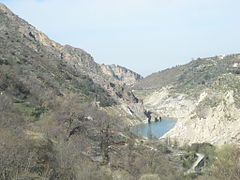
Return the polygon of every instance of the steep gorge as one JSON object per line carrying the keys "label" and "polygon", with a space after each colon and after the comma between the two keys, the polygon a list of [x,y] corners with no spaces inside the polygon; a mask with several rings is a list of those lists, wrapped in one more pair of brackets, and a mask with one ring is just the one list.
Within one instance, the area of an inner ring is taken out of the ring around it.
{"label": "steep gorge", "polygon": [[[239,95],[239,55],[211,58],[205,61],[201,60],[195,61],[187,65],[169,69],[142,80],[140,75],[120,66],[109,66],[97,64],[91,55],[81,49],[57,43],[51,40],[44,34],[11,12],[7,7],[0,3],[0,160],[0,179],[53,179],[60,180],[73,179],[109,180],[166,179],[184,179],[184,173],[189,167],[185,166],[186,162],[191,163],[194,158],[194,153],[190,152],[188,148],[179,150],[174,144],[156,139],[144,139],[129,132],[129,125],[133,125],[147,120],[146,114],[150,114],[145,108],[161,116],[167,116],[179,119],[177,126],[165,136],[186,143],[201,142],[205,141],[214,143],[231,142],[237,142]],[[223,128],[226,133],[222,133],[219,139],[212,139],[211,130],[217,136]],[[209,147],[213,152],[213,146],[204,143],[202,148]],[[197,133],[202,130],[206,130],[206,135]],[[221,124],[221,128],[215,127],[216,123]],[[224,125],[228,125],[230,129],[224,129]],[[211,120],[212,124],[202,123]],[[130,89],[135,85],[134,90]],[[228,135],[232,131],[232,136]]]}

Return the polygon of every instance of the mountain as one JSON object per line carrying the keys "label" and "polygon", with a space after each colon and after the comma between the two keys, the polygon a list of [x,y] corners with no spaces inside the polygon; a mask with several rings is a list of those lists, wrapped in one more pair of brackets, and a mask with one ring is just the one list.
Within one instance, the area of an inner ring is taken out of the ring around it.
{"label": "mountain", "polygon": [[183,144],[186,143],[190,144],[208,142],[213,144],[236,143],[240,143],[240,128],[238,125],[240,122],[240,103],[240,89],[239,85],[240,81],[240,54],[231,54],[233,55],[219,56],[194,60],[187,64],[167,69],[151,75],[136,84],[134,93],[139,97],[144,98],[144,106],[148,109],[158,114],[158,115],[176,119],[178,120],[176,126],[168,133],[164,136],[175,139]]}
{"label": "mountain", "polygon": [[[1,5],[1,22],[0,42],[1,52],[0,56],[1,60],[1,64],[11,64],[15,67],[19,67],[19,63],[26,71],[32,69],[32,81],[36,81],[40,83],[48,83],[60,93],[62,92],[60,86],[70,85],[67,90],[76,91],[80,91],[89,97],[93,100],[100,101],[101,104],[105,106],[110,105],[115,101],[115,103],[124,99],[131,100],[133,98],[136,103],[136,98],[133,94],[122,88],[122,80],[124,80],[133,82],[130,76],[140,76],[133,72],[124,68],[121,74],[122,79],[117,79],[115,77],[107,75],[103,72],[102,66],[96,63],[90,54],[81,49],[72,47],[68,45],[63,46],[51,40],[45,35],[29,24],[15,15],[3,5]],[[26,80],[27,77],[22,74],[21,77],[26,84],[35,84],[30,80]],[[100,91],[106,95],[99,96]],[[82,83],[78,84],[80,80]],[[97,91],[95,88],[96,85]]]}

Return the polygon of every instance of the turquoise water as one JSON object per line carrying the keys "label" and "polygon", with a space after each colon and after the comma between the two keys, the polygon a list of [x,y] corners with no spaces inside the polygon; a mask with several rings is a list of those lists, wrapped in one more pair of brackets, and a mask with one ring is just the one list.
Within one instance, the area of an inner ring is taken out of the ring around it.
{"label": "turquoise water", "polygon": [[162,118],[162,120],[158,122],[153,122],[150,124],[141,124],[134,126],[130,128],[130,131],[138,135],[149,138],[160,138],[162,136],[174,127],[176,123],[176,120],[171,120],[164,118]]}

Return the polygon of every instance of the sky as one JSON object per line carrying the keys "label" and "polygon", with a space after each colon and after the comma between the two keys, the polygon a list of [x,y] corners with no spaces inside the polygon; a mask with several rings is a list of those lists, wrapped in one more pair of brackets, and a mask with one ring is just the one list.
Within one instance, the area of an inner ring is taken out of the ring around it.
{"label": "sky", "polygon": [[6,5],[15,13],[46,34],[52,39],[64,45],[68,44],[85,50],[91,54],[97,63],[103,64],[117,64],[128,68],[145,76],[158,71],[188,62],[199,57],[206,57],[236,53],[240,53],[240,0],[0,0],[0,1]]}

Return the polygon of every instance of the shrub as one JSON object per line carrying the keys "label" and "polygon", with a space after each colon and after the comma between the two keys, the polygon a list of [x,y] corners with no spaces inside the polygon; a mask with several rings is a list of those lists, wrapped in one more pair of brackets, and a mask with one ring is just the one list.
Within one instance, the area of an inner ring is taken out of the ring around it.
{"label": "shrub", "polygon": [[219,180],[227,180],[225,179],[234,180],[239,180],[240,178],[240,148],[236,145],[225,145],[221,147],[221,148],[217,150],[217,156],[213,165],[213,173],[215,177]]}

